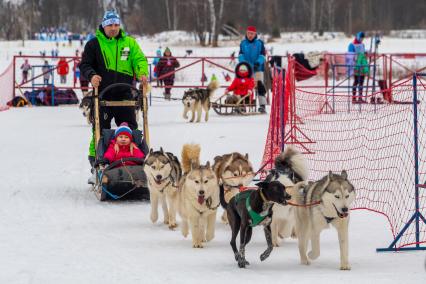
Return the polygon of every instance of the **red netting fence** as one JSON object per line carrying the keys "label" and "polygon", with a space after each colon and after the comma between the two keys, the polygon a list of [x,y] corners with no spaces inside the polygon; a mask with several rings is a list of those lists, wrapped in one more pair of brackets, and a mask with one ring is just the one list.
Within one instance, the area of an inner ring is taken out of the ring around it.
{"label": "red netting fence", "polygon": [[390,90],[396,103],[372,104],[353,104],[351,91],[347,94],[331,94],[326,91],[314,90],[297,86],[295,78],[295,69],[300,67],[290,58],[285,79],[279,71],[274,74],[273,99],[270,122],[263,161],[267,170],[274,165],[270,162],[280,153],[283,145],[293,145],[306,155],[310,171],[309,180],[318,180],[327,174],[329,170],[336,172],[347,170],[351,181],[356,189],[357,197],[353,209],[367,209],[384,215],[388,219],[392,235],[390,235],[391,245],[386,250],[407,248],[414,245],[418,250],[422,243],[426,243],[426,222],[424,218],[426,209],[426,188],[421,188],[426,181],[426,77],[418,76],[401,81]]}

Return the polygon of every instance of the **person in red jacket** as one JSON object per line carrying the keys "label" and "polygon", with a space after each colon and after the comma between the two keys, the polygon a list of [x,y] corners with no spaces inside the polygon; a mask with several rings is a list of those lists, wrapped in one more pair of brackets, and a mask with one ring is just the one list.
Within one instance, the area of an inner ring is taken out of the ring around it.
{"label": "person in red jacket", "polygon": [[165,86],[165,91],[164,96],[166,100],[171,100],[171,88],[174,84],[175,74],[173,73],[165,77],[163,76],[167,74],[175,71],[175,69],[179,68],[180,65],[176,57],[172,56],[171,50],[167,47],[164,52],[163,57],[161,57],[154,69],[154,73],[155,71],[157,75],[157,78],[161,78],[161,79],[166,87]]}
{"label": "person in red jacket", "polygon": [[255,86],[254,78],[252,76],[252,69],[249,64],[245,62],[241,62],[236,66],[235,71],[236,76],[233,81],[231,85],[226,89],[225,94],[230,94],[228,93],[233,92],[233,96],[227,96],[225,103],[235,103],[244,96],[249,95],[243,103],[250,103],[254,100],[253,90]]}
{"label": "person in red jacket", "polygon": [[[124,121],[115,131],[115,138],[111,141],[107,150],[104,154],[104,158],[105,162],[112,163],[123,158],[137,158],[144,159],[145,155],[137,146],[136,144],[132,142],[132,131]],[[127,161],[119,166],[125,165],[127,166],[132,165],[136,165],[136,163],[131,161]]]}
{"label": "person in red jacket", "polygon": [[69,71],[69,66],[65,58],[60,58],[57,65],[57,72],[59,76],[60,74],[60,80],[61,84],[66,84],[66,76],[68,75]]}

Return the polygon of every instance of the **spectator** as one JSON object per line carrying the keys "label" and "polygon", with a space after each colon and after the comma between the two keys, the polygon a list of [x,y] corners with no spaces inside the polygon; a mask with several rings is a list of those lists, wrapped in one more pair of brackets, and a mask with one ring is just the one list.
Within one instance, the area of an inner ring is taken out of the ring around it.
{"label": "spectator", "polygon": [[42,71],[43,75],[44,85],[49,85],[49,82],[51,74],[51,67],[46,59],[44,62],[44,65],[42,67]]}
{"label": "spectator", "polygon": [[[369,72],[368,60],[366,55],[365,46],[363,42],[365,36],[364,32],[358,32],[354,40],[349,44],[348,48],[347,61],[347,65],[349,65],[349,77],[353,71],[354,77],[354,81],[352,91],[352,103],[366,103],[366,100],[362,99],[363,90],[363,86],[365,77]],[[359,95],[356,96],[357,87]]]}
{"label": "spectator", "polygon": [[66,84],[67,78],[67,76],[69,72],[69,65],[66,60],[66,59],[62,57],[58,62],[57,67],[57,72],[59,76],[60,74],[60,80],[61,84]]}
{"label": "spectator", "polygon": [[175,76],[174,72],[176,68],[178,68],[180,65],[176,58],[172,56],[172,54],[169,48],[167,47],[164,52],[163,57],[161,57],[156,67],[155,68],[154,72],[156,72],[159,78],[171,72],[173,73],[165,77],[161,78],[163,81],[165,86],[165,91],[164,95],[166,100],[170,100],[171,98],[171,88],[174,84],[174,80]]}
{"label": "spectator", "polygon": [[[153,60],[154,72],[153,71],[154,78],[157,78],[158,76],[157,72],[155,72],[156,69],[155,68],[157,65],[161,57],[161,50],[159,47],[156,52],[156,56]],[[163,85],[163,81],[161,80],[157,80],[157,86],[161,86]]]}
{"label": "spectator", "polygon": [[264,69],[265,57],[266,53],[264,44],[262,40],[258,39],[256,27],[252,26],[249,26],[246,31],[245,39],[242,40],[240,44],[239,58],[239,62],[247,62],[251,67],[254,73],[254,77],[256,84],[259,103],[259,107],[258,111],[262,113],[266,113],[265,104],[266,106],[266,90],[264,84]]}
{"label": "spectator", "polygon": [[22,64],[20,68],[22,71],[22,80],[21,85],[28,81],[28,74],[30,69],[31,71],[32,66],[29,64],[28,59],[25,59],[24,63]]}

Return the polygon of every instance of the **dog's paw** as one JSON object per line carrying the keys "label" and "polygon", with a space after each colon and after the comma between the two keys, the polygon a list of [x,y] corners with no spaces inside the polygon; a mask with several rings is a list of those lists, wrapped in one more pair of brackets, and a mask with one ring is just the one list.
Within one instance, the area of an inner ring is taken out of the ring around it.
{"label": "dog's paw", "polygon": [[260,255],[260,260],[263,261],[265,260],[269,257],[272,250],[273,249],[267,249],[265,252]]}
{"label": "dog's paw", "polygon": [[348,264],[341,264],[340,269],[341,270],[351,270],[351,266]]}
{"label": "dog's paw", "polygon": [[175,223],[170,223],[168,226],[168,228],[171,230],[175,230],[173,229],[177,228],[177,224]]}
{"label": "dog's paw", "polygon": [[291,238],[293,239],[297,239],[297,235],[295,230],[294,227],[291,233]]}
{"label": "dog's paw", "polygon": [[193,246],[193,248],[203,248],[203,247],[202,243],[194,243]]}
{"label": "dog's paw", "polygon": [[318,252],[311,251],[308,253],[308,257],[313,260],[317,259],[320,255],[320,253]]}
{"label": "dog's paw", "polygon": [[244,259],[243,258],[239,258],[238,260],[238,264],[239,268],[244,268],[248,265],[250,265],[250,263]]}
{"label": "dog's paw", "polygon": [[303,260],[302,258],[301,263],[303,265],[310,265],[310,261],[307,259]]}
{"label": "dog's paw", "polygon": [[169,222],[168,218],[165,218],[163,221],[164,224],[167,225],[169,224]]}
{"label": "dog's paw", "polygon": [[152,222],[152,223],[156,223],[158,219],[158,214],[152,213],[150,217],[150,218]]}
{"label": "dog's paw", "polygon": [[274,242],[273,240],[272,245],[273,243],[273,247],[279,247],[280,246],[278,242]]}

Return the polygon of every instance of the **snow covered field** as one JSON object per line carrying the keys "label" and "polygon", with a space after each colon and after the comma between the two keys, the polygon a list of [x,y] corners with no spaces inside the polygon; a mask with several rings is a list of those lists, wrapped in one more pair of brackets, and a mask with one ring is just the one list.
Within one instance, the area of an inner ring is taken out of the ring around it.
{"label": "snow covered field", "polygon": [[[0,145],[0,191],[3,201],[0,207],[0,283],[166,283],[323,283],[425,283],[425,252],[376,253],[375,248],[389,246],[392,237],[385,217],[365,211],[352,211],[349,235],[351,271],[340,271],[337,235],[334,229],[323,232],[321,243],[322,255],[308,267],[300,265],[296,240],[287,241],[273,251],[269,259],[261,264],[259,256],[266,246],[263,233],[259,228],[255,229],[253,239],[247,248],[247,259],[252,264],[245,270],[238,269],[230,245],[230,229],[218,220],[215,239],[202,249],[192,249],[190,238],[184,239],[179,230],[170,231],[162,223],[152,224],[149,219],[150,205],[144,202],[98,202],[86,182],[90,172],[87,157],[90,128],[76,106],[50,108],[46,107],[13,109],[0,113],[1,136]],[[219,117],[211,111],[209,123],[188,124],[181,117],[182,107],[179,101],[166,102],[155,100],[149,113],[151,144],[156,150],[161,146],[179,156],[182,145],[189,142],[201,144],[201,161],[213,160],[214,156],[235,151],[248,153],[256,169],[260,166],[267,129],[269,116],[237,117]],[[345,51],[349,38],[315,43],[274,43],[274,53],[316,50]],[[426,40],[389,39],[383,40],[383,51],[420,51]],[[229,55],[236,47],[226,47],[217,49],[192,47],[197,55]],[[16,54],[20,43],[0,42],[2,67],[7,62],[6,55]],[[53,43],[33,43],[27,45],[26,51],[35,53]],[[159,43],[141,41],[146,54],[153,54]],[[184,55],[185,46],[175,46],[176,55]],[[72,55],[76,47],[64,48],[63,54]]]}

